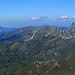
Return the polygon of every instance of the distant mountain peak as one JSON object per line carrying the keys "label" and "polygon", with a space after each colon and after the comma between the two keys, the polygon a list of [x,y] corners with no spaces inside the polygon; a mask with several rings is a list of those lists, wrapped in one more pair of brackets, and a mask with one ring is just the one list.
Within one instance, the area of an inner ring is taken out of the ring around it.
{"label": "distant mountain peak", "polygon": [[75,29],[75,22],[73,22],[71,27],[74,29]]}
{"label": "distant mountain peak", "polygon": [[72,25],[75,25],[75,22],[73,22]]}
{"label": "distant mountain peak", "polygon": [[68,30],[68,32],[73,33],[75,33],[75,22],[73,22],[71,26]]}

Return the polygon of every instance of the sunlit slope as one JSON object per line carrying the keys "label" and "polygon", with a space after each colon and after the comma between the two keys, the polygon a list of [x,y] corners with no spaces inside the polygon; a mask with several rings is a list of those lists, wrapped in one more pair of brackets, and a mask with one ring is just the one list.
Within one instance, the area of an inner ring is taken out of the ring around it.
{"label": "sunlit slope", "polygon": [[50,61],[46,62],[36,62],[32,63],[29,65],[19,70],[14,73],[10,74],[13,75],[75,75],[75,53],[73,57],[72,55],[72,58],[64,60],[59,60],[48,62]]}

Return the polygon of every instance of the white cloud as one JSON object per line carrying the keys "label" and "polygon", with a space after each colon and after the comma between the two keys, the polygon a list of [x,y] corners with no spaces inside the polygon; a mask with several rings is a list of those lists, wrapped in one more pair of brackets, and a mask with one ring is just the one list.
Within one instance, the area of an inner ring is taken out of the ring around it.
{"label": "white cloud", "polygon": [[39,19],[36,17],[34,17],[30,19],[33,20],[31,21]]}
{"label": "white cloud", "polygon": [[68,19],[70,17],[68,16],[62,16],[58,18],[62,19]]}
{"label": "white cloud", "polygon": [[53,22],[58,22],[55,20],[53,20]]}
{"label": "white cloud", "polygon": [[61,20],[65,22],[67,20]]}
{"label": "white cloud", "polygon": [[74,19],[75,19],[75,16],[71,17]]}

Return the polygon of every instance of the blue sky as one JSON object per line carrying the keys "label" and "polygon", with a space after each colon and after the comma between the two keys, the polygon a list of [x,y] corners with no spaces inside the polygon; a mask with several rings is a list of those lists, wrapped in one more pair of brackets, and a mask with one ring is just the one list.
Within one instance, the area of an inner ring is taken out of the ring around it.
{"label": "blue sky", "polygon": [[71,23],[75,21],[75,0],[0,0],[0,26],[13,27],[20,27],[31,26],[29,25],[34,26],[50,25],[52,25],[61,26],[59,27],[64,26],[71,26]]}

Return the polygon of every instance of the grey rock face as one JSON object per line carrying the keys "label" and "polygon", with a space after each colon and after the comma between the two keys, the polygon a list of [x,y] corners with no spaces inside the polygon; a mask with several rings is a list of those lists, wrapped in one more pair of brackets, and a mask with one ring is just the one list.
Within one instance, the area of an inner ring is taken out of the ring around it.
{"label": "grey rock face", "polygon": [[73,22],[72,25],[67,31],[71,33],[71,34],[75,33],[75,22]]}

